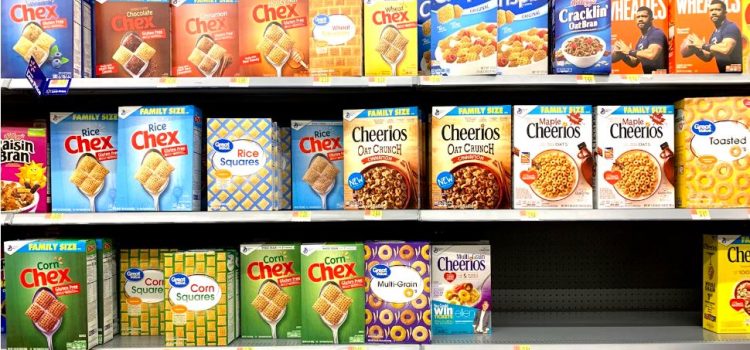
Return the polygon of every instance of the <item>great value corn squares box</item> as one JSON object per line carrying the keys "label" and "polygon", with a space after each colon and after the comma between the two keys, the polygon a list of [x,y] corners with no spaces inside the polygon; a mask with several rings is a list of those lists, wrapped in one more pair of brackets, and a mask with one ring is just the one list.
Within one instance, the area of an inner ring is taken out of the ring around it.
{"label": "great value corn squares box", "polygon": [[668,69],[669,48],[667,36],[669,29],[668,6],[669,2],[664,0],[644,2],[623,0],[611,0],[612,44],[612,74],[666,74]]}
{"label": "great value corn squares box", "polygon": [[6,304],[8,321],[7,338],[7,347],[17,349],[90,349],[98,344],[97,289],[97,255],[96,242],[92,240],[27,240],[25,241],[5,241],[3,250],[6,260],[5,272],[7,276],[6,286],[8,294]]}
{"label": "great value corn squares box", "polygon": [[173,76],[202,77],[218,77],[238,75],[240,63],[239,52],[239,32],[237,10],[237,0],[173,0],[172,5],[173,33],[174,39],[172,47],[172,66],[171,71]]}
{"label": "great value corn squares box", "polygon": [[202,138],[202,120],[200,110],[192,105],[185,106],[136,106],[119,108],[118,135],[118,164],[117,187],[129,190],[116,192],[116,208],[123,211],[200,211],[201,197],[201,163],[203,143]]}
{"label": "great value corn squares box", "polygon": [[116,325],[118,321],[117,288],[117,270],[115,253],[111,239],[96,239],[97,259],[97,278],[98,306],[97,310],[98,318],[98,343],[103,344],[113,339],[116,329]]}
{"label": "great value corn squares box", "polygon": [[364,0],[364,21],[365,49],[364,53],[365,75],[370,76],[416,76],[418,71],[417,14],[417,0]]}
{"label": "great value corn squares box", "polygon": [[3,124],[2,129],[2,212],[46,212],[48,207],[47,203],[48,175],[48,160],[46,129],[27,126],[10,126]]}
{"label": "great value corn squares box", "polygon": [[302,280],[301,301],[302,325],[302,344],[360,344],[365,342],[365,302],[364,251],[362,243],[329,243],[327,244],[303,244],[301,248]]}
{"label": "great value corn squares box", "polygon": [[549,65],[548,50],[548,25],[549,5],[548,0],[532,0],[528,1],[506,0],[499,0],[499,4],[497,16],[498,36],[498,54],[497,58],[498,74],[509,75],[547,74]]}
{"label": "great value corn squares box", "polygon": [[343,209],[344,195],[343,161],[344,157],[343,140],[343,125],[341,121],[326,121],[295,120],[291,121],[292,129],[292,147],[293,208],[297,210],[324,209]]}
{"label": "great value corn squares box", "polygon": [[174,250],[162,249],[120,249],[119,287],[120,292],[119,305],[120,332],[122,336],[159,335],[163,334],[164,328],[163,320],[165,288],[162,254]]}
{"label": "great value corn squares box", "polygon": [[237,317],[235,301],[239,287],[237,261],[237,252],[232,250],[203,251],[171,252],[163,254],[166,287],[165,296],[165,334],[167,347],[196,346],[226,346],[237,337],[236,328]]}
{"label": "great value corn squares box", "polygon": [[52,112],[50,116],[50,138],[52,178],[52,205],[55,212],[98,212],[115,210],[117,162],[117,133],[118,117],[116,113],[70,113]]}
{"label": "great value corn squares box", "polygon": [[611,0],[551,0],[553,44],[552,71],[556,74],[611,74],[611,53],[612,49],[611,40]]}
{"label": "great value corn squares box", "polygon": [[703,328],[718,333],[750,333],[750,282],[744,272],[750,268],[750,236],[732,235],[703,235],[703,310],[702,314]]}
{"label": "great value corn squares box", "polygon": [[285,339],[301,337],[301,312],[300,308],[301,284],[300,249],[299,244],[244,244],[240,246],[241,296],[241,315],[242,337],[249,338],[262,338]]}
{"label": "great value corn squares box", "polygon": [[431,21],[432,25],[431,38],[431,71],[432,75],[458,76],[463,75],[495,75],[497,70],[497,16],[498,0],[481,0],[477,2],[472,2],[468,0],[431,1]]}
{"label": "great value corn squares box", "polygon": [[431,75],[431,56],[430,52],[431,38],[431,0],[418,0],[418,7],[417,11],[418,19],[418,31],[417,40],[418,54],[417,58],[419,75]]}
{"label": "great value corn squares box", "polygon": [[361,76],[363,71],[363,4],[362,0],[309,0],[310,44],[310,74],[314,76]]}

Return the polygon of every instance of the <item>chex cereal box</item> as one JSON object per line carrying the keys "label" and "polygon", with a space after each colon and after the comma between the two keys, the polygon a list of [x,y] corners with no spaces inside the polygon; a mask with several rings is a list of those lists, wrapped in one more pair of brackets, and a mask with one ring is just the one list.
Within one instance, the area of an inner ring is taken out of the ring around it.
{"label": "chex cereal box", "polygon": [[118,320],[117,289],[117,270],[115,253],[113,246],[112,239],[96,239],[97,257],[97,278],[98,306],[97,310],[98,318],[98,343],[103,344],[113,339]]}
{"label": "chex cereal box", "polygon": [[363,70],[363,0],[309,0],[310,50],[310,73],[314,76],[362,76]]}
{"label": "chex cereal box", "polygon": [[597,208],[675,208],[675,185],[674,105],[663,106],[599,106],[595,107],[596,133],[596,189],[595,194]]}
{"label": "chex cereal box", "polygon": [[525,1],[511,0],[499,0],[497,18],[498,33],[497,58],[498,74],[509,75],[547,74],[549,65],[548,50],[548,36],[549,4],[548,0],[529,0]]}
{"label": "chex cereal box", "polygon": [[431,75],[431,23],[431,0],[418,0],[418,7],[417,11],[418,17],[418,33],[417,38],[418,42],[417,46],[418,50],[418,54],[417,58],[419,75]]}
{"label": "chex cereal box", "polygon": [[343,209],[344,199],[344,188],[343,165],[344,161],[343,136],[343,125],[341,121],[327,121],[293,120],[291,124],[292,128],[292,163],[293,209],[298,210],[323,209]]}
{"label": "chex cereal box", "polygon": [[703,309],[702,316],[703,328],[718,333],[750,333],[750,280],[744,272],[750,269],[750,236],[732,235],[703,235]]}
{"label": "chex cereal box", "polygon": [[97,291],[97,252],[95,240],[25,240],[25,241],[4,241],[5,266],[7,295],[6,303],[8,322],[6,342],[7,348],[20,349],[90,349],[98,344]]}
{"label": "chex cereal box", "polygon": [[750,97],[723,97],[721,98],[690,98],[679,101],[676,105],[677,112],[676,121],[677,189],[677,208],[750,208],[750,179],[748,175],[750,167],[750,150],[747,145],[750,141]]}
{"label": "chex cereal box", "polygon": [[514,208],[593,208],[594,157],[592,151],[593,129],[592,106],[546,106],[514,106],[513,141],[513,198]]}
{"label": "chex cereal box", "polygon": [[670,73],[742,73],[742,39],[741,35],[742,17],[742,11],[741,0],[703,0],[699,1],[669,0],[670,28],[674,28],[674,36],[670,35]]}
{"label": "chex cereal box", "polygon": [[431,209],[489,209],[510,208],[511,200],[511,105],[497,105],[495,106],[455,106],[433,107],[431,125],[431,169],[430,173]]}
{"label": "chex cereal box", "polygon": [[172,50],[172,75],[178,77],[218,77],[238,75],[240,63],[239,52],[239,32],[237,10],[237,0],[172,0],[173,41]]}
{"label": "chex cereal box", "polygon": [[115,210],[117,162],[117,135],[118,117],[116,113],[68,113],[52,112],[50,116],[50,146],[52,150],[50,162],[52,169],[52,207],[54,212],[98,212]]}
{"label": "chex cereal box", "polygon": [[491,249],[489,244],[478,245],[433,245],[431,269],[432,273],[431,293],[432,309],[432,331],[433,335],[442,334],[488,334],[492,332],[491,312],[492,308],[491,265]]}
{"label": "chex cereal box", "polygon": [[242,337],[249,338],[262,338],[285,339],[301,337],[301,272],[299,244],[244,244],[240,246],[241,296],[241,315]]}
{"label": "chex cereal box", "polygon": [[10,126],[2,125],[2,212],[47,212],[47,193],[48,187],[47,170],[48,166],[47,159],[47,132],[45,128],[38,128],[19,126]]}
{"label": "chex cereal box", "polygon": [[422,121],[417,107],[344,110],[344,178],[347,183],[344,187],[344,209],[410,209],[419,208],[422,191],[422,170],[424,159],[422,152]]}
{"label": "chex cereal box", "polygon": [[365,76],[416,76],[418,71],[418,58],[417,25],[418,17],[416,0],[364,0],[364,20],[365,50],[364,54]]}
{"label": "chex cereal box", "polygon": [[301,304],[302,324],[302,344],[357,344],[365,342],[365,299],[364,252],[362,243],[332,243],[330,244],[302,244],[301,249],[302,279],[302,300]]}
{"label": "chex cereal box", "polygon": [[666,74],[668,69],[669,49],[667,35],[669,31],[668,0],[647,1],[611,0],[612,32],[611,42],[612,46],[612,74]]}
{"label": "chex cereal box", "polygon": [[285,210],[292,209],[292,147],[291,143],[292,141],[292,129],[289,127],[282,127],[279,129],[280,147],[280,153],[279,166],[281,170],[281,183],[280,194],[281,198],[280,209]]}
{"label": "chex cereal box", "polygon": [[202,127],[201,111],[193,106],[148,106],[120,107],[118,126],[118,188],[129,190],[117,192],[116,202],[118,210],[127,211],[196,211],[200,209],[201,187]]}
{"label": "chex cereal box", "polygon": [[368,267],[365,273],[367,284],[365,288],[367,300],[365,312],[367,343],[411,343],[415,344],[430,343],[431,338],[430,277],[430,244],[426,242],[365,242],[365,261]]}
{"label": "chex cereal box", "polygon": [[120,249],[119,287],[120,293],[119,301],[120,327],[121,335],[125,336],[154,335],[162,335],[164,330],[164,305],[165,287],[162,254],[173,250],[163,249]]}
{"label": "chex cereal box", "polygon": [[498,33],[497,26],[497,16],[498,0],[482,0],[475,2],[468,0],[431,1],[431,27],[436,30],[431,31],[431,75],[457,76],[466,75],[495,75],[497,70],[497,53],[496,49]]}
{"label": "chex cereal box", "polygon": [[556,74],[599,74],[606,75],[611,73],[611,33],[610,0],[551,0],[553,43],[552,72]]}

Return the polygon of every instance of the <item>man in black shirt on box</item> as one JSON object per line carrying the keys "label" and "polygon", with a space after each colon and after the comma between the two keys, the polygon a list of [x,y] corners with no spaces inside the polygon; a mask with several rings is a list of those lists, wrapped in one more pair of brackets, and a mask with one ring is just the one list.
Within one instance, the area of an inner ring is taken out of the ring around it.
{"label": "man in black shirt on box", "polygon": [[709,42],[706,42],[694,33],[689,34],[686,40],[687,44],[682,47],[681,52],[684,57],[694,54],[703,61],[708,62],[715,57],[719,73],[735,72],[741,73],[742,52],[740,31],[738,25],[727,20],[727,8],[725,3],[720,0],[712,0],[709,9],[710,18],[716,28],[710,38]]}
{"label": "man in black shirt on box", "polygon": [[635,67],[640,63],[644,74],[661,73],[666,73],[667,57],[667,38],[664,32],[660,29],[653,26],[654,19],[652,10],[649,7],[643,6],[636,10],[636,23],[641,33],[636,48],[632,49],[630,45],[621,40],[615,41],[613,60],[615,62],[621,60],[630,67]]}

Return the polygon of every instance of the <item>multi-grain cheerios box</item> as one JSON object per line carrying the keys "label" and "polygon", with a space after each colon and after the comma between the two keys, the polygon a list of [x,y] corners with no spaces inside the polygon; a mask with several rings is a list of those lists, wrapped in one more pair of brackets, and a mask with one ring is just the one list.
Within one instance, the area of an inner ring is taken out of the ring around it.
{"label": "multi-grain cheerios box", "polygon": [[164,331],[164,298],[165,294],[163,262],[161,254],[174,250],[165,249],[120,249],[119,287],[120,293],[119,304],[120,334],[124,336],[131,336],[162,335]]}
{"label": "multi-grain cheerios box", "polygon": [[592,107],[587,105],[554,106],[549,105],[514,106],[513,141],[513,196],[514,208],[593,208],[594,157],[592,152],[593,130]]}
{"label": "multi-grain cheerios box", "polygon": [[431,21],[432,25],[431,38],[431,75],[455,76],[472,75],[495,75],[497,71],[497,16],[498,0],[482,0],[475,2],[468,0],[431,1]]}
{"label": "multi-grain cheerios box", "polygon": [[612,74],[666,74],[668,70],[669,47],[667,35],[669,31],[668,0],[635,2],[624,0],[611,0],[612,46]]}
{"label": "multi-grain cheerios box", "polygon": [[431,24],[431,0],[419,0],[417,12],[418,17],[417,22],[418,31],[417,40],[418,54],[417,58],[419,75],[431,75]]}
{"label": "multi-grain cheerios box", "polygon": [[747,145],[750,141],[750,97],[723,97],[719,98],[687,98],[676,103],[677,115],[676,119],[677,191],[677,208],[735,208],[750,207],[750,150]]}
{"label": "multi-grain cheerios box", "polygon": [[238,7],[237,0],[172,0],[172,13],[173,33],[171,72],[172,76],[197,77],[230,77],[238,75],[240,66],[239,49]]}
{"label": "multi-grain cheerios box", "polygon": [[238,336],[236,325],[238,321],[237,309],[235,304],[239,287],[237,258],[237,252],[233,250],[210,250],[204,251],[169,252],[163,254],[165,290],[164,313],[166,347],[198,346],[226,346]]}
{"label": "multi-grain cheerios box", "polygon": [[420,206],[422,191],[422,178],[424,156],[421,148],[423,143],[422,126],[418,107],[344,110],[344,182],[344,209],[414,209]]}
{"label": "multi-grain cheerios box", "polygon": [[487,209],[510,208],[511,198],[511,105],[496,105],[494,106],[455,106],[433,107],[431,123],[431,169],[430,173],[431,205],[432,209]]}
{"label": "multi-grain cheerios box", "polygon": [[463,243],[454,245],[432,245],[432,257],[431,269],[432,279],[431,288],[432,316],[432,334],[490,334],[492,330],[491,314],[492,310],[491,263],[491,249],[489,244],[482,244],[470,245]]}
{"label": "multi-grain cheerios box", "polygon": [[365,288],[367,300],[365,312],[367,343],[385,343],[389,344],[406,343],[418,344],[430,343],[431,312],[430,305],[430,244],[426,242],[384,242],[365,242],[365,260],[367,267],[365,274],[367,283]]}
{"label": "multi-grain cheerios box", "polygon": [[52,191],[52,207],[54,212],[94,212],[115,211],[117,163],[117,135],[118,117],[116,113],[66,113],[52,112],[50,116],[51,179]]}
{"label": "multi-grain cheerios box", "polygon": [[596,208],[675,208],[675,185],[674,105],[652,106],[634,106],[595,106],[596,134],[596,203]]}
{"label": "multi-grain cheerios box", "polygon": [[309,14],[308,19],[309,23],[310,41],[309,59],[310,75],[317,76],[363,76],[363,0],[309,0]]}
{"label": "multi-grain cheerios box", "polygon": [[292,132],[292,162],[293,209],[298,210],[325,209],[344,209],[344,186],[343,165],[344,161],[343,134],[343,122],[337,121],[292,120],[291,124]]}
{"label": "multi-grain cheerios box", "polygon": [[302,344],[360,344],[365,342],[365,284],[365,274],[364,251],[362,243],[330,243],[326,244],[303,244],[300,248],[302,272],[301,303],[302,325]]}
{"label": "multi-grain cheerios box", "polygon": [[122,211],[200,211],[201,199],[201,162],[203,146],[201,111],[194,106],[184,106],[136,106],[119,108],[118,139],[117,187],[128,190],[118,191],[116,197],[116,207]]}
{"label": "multi-grain cheerios box", "polygon": [[528,75],[547,74],[549,65],[548,50],[548,40],[549,0],[530,0],[526,1],[510,0],[499,0],[499,6],[497,15],[498,35],[498,53],[497,58],[498,74],[505,75]]}
{"label": "multi-grain cheerios box", "polygon": [[299,244],[244,244],[240,246],[241,295],[241,314],[242,338],[259,338],[288,339],[301,337],[301,285],[300,248]]}
{"label": "multi-grain cheerios box", "polygon": [[608,75],[611,71],[611,0],[551,0],[552,32],[553,53],[552,58],[552,73],[557,74],[597,74]]}
{"label": "multi-grain cheerios box", "polygon": [[34,212],[47,212],[48,174],[47,129],[32,127],[31,123],[20,126],[10,126],[3,123],[2,128],[2,161],[1,165],[2,193],[2,206],[1,211],[17,213]]}
{"label": "multi-grain cheerios box", "polygon": [[97,289],[97,255],[96,242],[92,240],[27,240],[4,242],[5,265],[7,296],[6,304],[8,321],[6,339],[8,348],[19,349],[90,349],[98,344]]}
{"label": "multi-grain cheerios box", "polygon": [[703,235],[703,280],[704,284],[703,297],[703,328],[718,333],[750,333],[750,282],[744,272],[750,269],[750,236],[744,235]]}
{"label": "multi-grain cheerios box", "polygon": [[365,38],[364,61],[366,76],[416,76],[418,71],[418,56],[417,27],[418,17],[416,0],[364,0],[364,32]]}
{"label": "multi-grain cheerios box", "polygon": [[103,344],[113,339],[116,332],[118,322],[117,285],[117,272],[116,259],[112,239],[96,239],[97,257],[97,277],[98,307],[97,311],[98,317],[98,343]]}

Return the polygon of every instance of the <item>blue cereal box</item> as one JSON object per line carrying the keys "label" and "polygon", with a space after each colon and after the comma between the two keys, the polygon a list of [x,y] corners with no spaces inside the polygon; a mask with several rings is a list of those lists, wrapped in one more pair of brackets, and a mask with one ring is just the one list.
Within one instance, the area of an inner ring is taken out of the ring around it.
{"label": "blue cereal box", "polygon": [[431,75],[431,59],[430,55],[431,45],[431,27],[432,23],[431,18],[431,0],[419,0],[418,5],[418,55],[418,69],[419,75]]}
{"label": "blue cereal box", "polygon": [[200,109],[186,104],[185,106],[137,106],[119,107],[118,118],[118,188],[126,190],[117,191],[116,204],[119,211],[200,211],[201,195],[200,187],[201,183],[200,170],[202,154],[202,121]]}
{"label": "blue cereal box", "polygon": [[116,113],[68,113],[52,112],[50,116],[50,133],[52,198],[53,212],[98,212],[115,210],[117,162],[117,135],[118,117]]}
{"label": "blue cereal box", "polygon": [[552,23],[554,42],[554,55],[552,69],[555,74],[597,74],[606,75],[611,73],[611,37],[610,0],[552,0],[553,16]]}
{"label": "blue cereal box", "polygon": [[498,74],[505,75],[526,75],[547,74],[549,65],[548,52],[548,17],[549,11],[548,0],[499,0],[499,6],[497,18],[498,24]]}
{"label": "blue cereal box", "polygon": [[343,209],[344,196],[343,183],[343,121],[311,121],[293,120],[291,124],[292,128],[292,168],[293,210],[330,209]]}
{"label": "blue cereal box", "polygon": [[432,61],[431,70],[432,75],[456,76],[471,75],[495,75],[497,70],[497,14],[498,0],[480,0],[476,1],[466,0],[437,0],[431,2],[431,23],[435,30],[431,32],[431,57]]}

